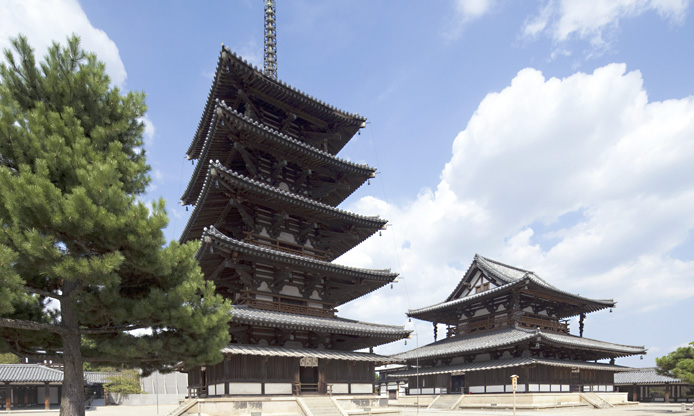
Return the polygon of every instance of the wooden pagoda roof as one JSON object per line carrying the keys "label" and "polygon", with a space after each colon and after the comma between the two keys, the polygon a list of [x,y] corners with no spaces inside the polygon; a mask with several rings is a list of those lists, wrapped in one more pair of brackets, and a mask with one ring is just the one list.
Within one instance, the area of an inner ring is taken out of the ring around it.
{"label": "wooden pagoda roof", "polygon": [[210,167],[215,169],[215,177],[208,172],[194,209],[180,238],[181,242],[193,239],[200,238],[205,227],[216,224],[218,220],[223,220],[222,215],[229,205],[229,197],[225,196],[225,192],[242,193],[245,200],[293,215],[304,217],[309,221],[330,224],[341,224],[346,228],[353,228],[354,232],[349,235],[355,238],[344,238],[337,240],[330,250],[331,260],[338,257],[363,241],[385,226],[388,221],[376,216],[364,216],[346,211],[246,177],[224,167],[221,162],[210,162]]}
{"label": "wooden pagoda roof", "polygon": [[221,351],[224,355],[251,355],[298,358],[309,357],[313,358],[337,360],[356,361],[364,361],[378,363],[389,363],[394,361],[392,358],[370,353],[332,350],[323,349],[293,348],[263,346],[239,344],[230,344]]}
{"label": "wooden pagoda roof", "polygon": [[601,358],[608,358],[644,354],[647,350],[642,346],[634,346],[618,344],[565,334],[560,334],[535,330],[512,327],[497,330],[461,336],[454,336],[402,353],[394,355],[393,358],[404,360],[427,359],[456,356],[472,353],[477,353],[531,343],[536,343],[575,350],[592,352]]}
{"label": "wooden pagoda roof", "polygon": [[373,291],[395,280],[398,274],[390,271],[390,269],[376,270],[350,267],[303,256],[275,250],[243,242],[225,235],[211,226],[203,231],[202,244],[196,255],[206,276],[213,275],[215,269],[224,263],[214,259],[215,254],[210,253],[210,249],[228,253],[235,253],[240,256],[258,263],[273,264],[298,270],[322,275],[340,287],[339,293],[334,293],[335,305],[343,304]]}
{"label": "wooden pagoda roof", "polygon": [[344,160],[255,121],[230,108],[223,101],[217,101],[208,132],[199,155],[199,161],[196,166],[186,189],[181,198],[182,204],[191,204],[196,200],[206,176],[208,165],[202,161],[219,159],[224,160],[230,150],[240,138],[229,134],[230,129],[244,133],[243,145],[262,149],[274,155],[280,159],[286,160],[316,171],[321,171],[332,174],[336,172],[342,173],[349,186],[339,186],[323,198],[323,202],[336,206],[349,196],[367,180],[375,176],[376,169],[364,164],[359,164]]}
{"label": "wooden pagoda roof", "polygon": [[365,123],[366,119],[358,114],[345,112],[319,100],[281,81],[264,75],[262,70],[252,65],[231,51],[229,47],[222,45],[216,69],[214,80],[196,133],[187,152],[189,158],[196,159],[199,155],[214,113],[214,109],[216,100],[235,100],[241,89],[246,96],[255,97],[275,107],[280,111],[288,114],[292,114],[314,125],[324,128],[326,133],[340,131],[328,143],[328,151],[333,154],[337,153]]}
{"label": "wooden pagoda roof", "polygon": [[235,305],[232,310],[232,323],[237,324],[244,324],[255,325],[292,330],[297,330],[317,332],[324,332],[374,338],[373,346],[408,337],[412,330],[405,330],[403,326],[397,326],[385,325],[363,322],[338,317],[332,318],[311,316],[282,312],[257,309],[242,305]]}
{"label": "wooden pagoda roof", "polygon": [[[564,308],[556,314],[558,318],[563,318],[577,315],[584,312],[592,312],[607,308],[615,307],[616,303],[611,299],[593,299],[580,296],[561,290],[550,284],[533,272],[507,265],[475,254],[474,260],[465,275],[455,289],[444,302],[421,308],[409,310],[407,315],[419,319],[443,323],[456,321],[462,310],[479,307],[493,298],[507,295],[514,290],[518,290],[530,296],[536,296],[547,300],[564,304]],[[469,289],[478,270],[482,272],[485,277],[498,285],[485,291],[472,294],[463,294],[465,289]]]}
{"label": "wooden pagoda roof", "polygon": [[389,378],[398,378],[402,377],[457,373],[461,373],[490,370],[504,368],[519,367],[533,365],[542,365],[575,368],[589,370],[605,370],[617,372],[623,372],[630,371],[631,368],[622,366],[600,363],[571,360],[563,360],[532,357],[516,357],[512,358],[492,360],[440,366],[426,367],[395,372],[388,375]]}

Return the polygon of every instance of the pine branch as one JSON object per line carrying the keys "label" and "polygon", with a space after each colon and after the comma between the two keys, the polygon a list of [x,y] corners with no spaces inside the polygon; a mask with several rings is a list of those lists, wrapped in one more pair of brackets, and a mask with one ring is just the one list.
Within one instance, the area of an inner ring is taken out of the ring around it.
{"label": "pine branch", "polygon": [[62,295],[58,295],[52,292],[46,291],[39,289],[27,286],[24,286],[24,290],[28,292],[40,295],[46,297],[58,300],[58,301],[62,301],[64,298]]}
{"label": "pine branch", "polygon": [[116,332],[122,332],[140,329],[147,328],[152,325],[126,325],[124,326],[118,326],[102,328],[84,329],[80,329],[80,333],[85,335],[96,334],[104,334]]}
{"label": "pine branch", "polygon": [[0,318],[0,327],[28,330],[39,331],[46,331],[58,334],[65,334],[71,332],[66,328],[55,325],[48,324],[35,322],[26,320],[22,320],[6,318]]}

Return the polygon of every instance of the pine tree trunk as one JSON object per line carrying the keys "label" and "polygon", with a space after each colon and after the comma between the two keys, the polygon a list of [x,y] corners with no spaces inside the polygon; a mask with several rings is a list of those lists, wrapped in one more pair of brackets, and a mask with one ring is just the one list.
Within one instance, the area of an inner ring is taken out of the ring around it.
{"label": "pine tree trunk", "polygon": [[83,361],[81,353],[81,338],[78,331],[79,327],[75,309],[73,304],[69,301],[61,302],[61,308],[62,324],[69,331],[62,335],[64,374],[60,410],[60,416],[85,416],[85,409],[84,405],[85,401],[83,367]]}

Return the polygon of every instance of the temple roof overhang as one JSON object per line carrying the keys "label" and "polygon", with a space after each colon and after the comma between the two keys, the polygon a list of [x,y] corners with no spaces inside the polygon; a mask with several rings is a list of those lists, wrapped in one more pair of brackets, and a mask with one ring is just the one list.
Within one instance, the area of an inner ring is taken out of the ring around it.
{"label": "temple roof overhang", "polygon": [[367,119],[359,115],[343,111],[319,100],[283,82],[264,75],[262,70],[250,64],[222,45],[212,86],[198,128],[187,153],[190,158],[198,158],[214,113],[216,99],[233,101],[239,98],[255,97],[277,108],[278,111],[293,115],[318,128],[322,127],[327,131],[337,131],[341,133],[327,142],[329,153],[336,154],[364,124]]}
{"label": "temple roof overhang", "polygon": [[679,384],[688,384],[680,379],[664,375],[658,374],[656,368],[643,368],[641,369],[633,369],[631,371],[615,374],[614,383],[616,385],[648,385]]}
{"label": "temple roof overhang", "polygon": [[[540,301],[556,305],[554,317],[559,318],[565,318],[589,312],[615,307],[616,303],[611,299],[595,299],[584,297],[561,290],[547,282],[533,272],[504,264],[476,254],[473,261],[465,275],[444,302],[421,308],[409,310],[408,316],[424,320],[441,323],[456,324],[460,317],[463,310],[469,310],[484,307],[485,302],[511,295],[515,291],[519,291],[521,295],[538,299]],[[495,284],[490,289],[472,294],[470,291],[473,278],[480,273]]]}
{"label": "temple roof overhang", "polygon": [[256,309],[241,305],[235,305],[232,310],[232,323],[263,326],[291,330],[318,332],[325,332],[333,334],[341,334],[377,338],[379,342],[372,343],[374,346],[408,337],[412,331],[405,330],[403,326],[395,326],[370,323],[336,317],[332,318],[310,316],[281,312]]}
{"label": "temple roof overhang", "polygon": [[19,383],[30,383],[63,382],[63,372],[59,370],[50,368],[39,364],[0,364],[0,382]]}
{"label": "temple roof overhang", "polygon": [[483,308],[488,301],[511,295],[515,289],[522,295],[531,296],[549,302],[560,304],[561,308],[556,311],[556,318],[565,318],[578,315],[587,312],[593,312],[603,309],[615,307],[615,302],[611,300],[601,300],[591,299],[568,293],[546,285],[531,275],[527,275],[519,279],[485,291],[426,307],[409,310],[406,315],[419,319],[440,323],[457,324],[464,309],[472,310]]}
{"label": "temple roof overhang", "polygon": [[476,334],[450,337],[406,352],[397,354],[392,357],[403,360],[430,359],[445,357],[451,357],[468,354],[476,354],[494,350],[504,349],[522,345],[539,344],[539,349],[543,346],[551,346],[576,351],[590,352],[597,359],[644,354],[647,350],[642,346],[634,346],[618,344],[570,335],[512,327]]}
{"label": "temple roof overhang", "polygon": [[[186,189],[181,198],[183,204],[193,204],[198,197],[209,167],[204,161],[218,159],[224,160],[235,145],[248,146],[268,152],[279,159],[289,161],[306,168],[329,175],[339,173],[343,184],[335,187],[331,192],[322,198],[323,202],[332,205],[338,205],[370,178],[375,176],[376,169],[364,164],[357,164],[340,158],[259,123],[226,106],[224,102],[218,101],[196,166]],[[238,137],[240,132],[244,135],[243,141]]]}
{"label": "temple roof overhang", "polygon": [[250,355],[279,357],[302,358],[307,357],[311,358],[352,361],[363,361],[377,363],[377,364],[397,361],[389,357],[368,353],[319,349],[297,348],[272,347],[237,344],[230,344],[225,348],[221,350],[224,355]]}
{"label": "temple roof overhang", "polygon": [[334,259],[363,241],[385,226],[387,221],[376,216],[364,216],[330,206],[279,188],[248,178],[226,168],[218,161],[209,163],[215,175],[208,174],[192,213],[180,238],[181,242],[201,237],[204,228],[223,220],[222,215],[229,207],[230,199],[224,193],[243,193],[244,199],[273,209],[277,211],[305,218],[311,222],[321,223],[341,229],[350,229],[354,231],[347,237],[337,240],[330,248],[330,259]]}
{"label": "temple roof overhang", "polygon": [[353,300],[394,281],[398,275],[389,269],[377,270],[351,267],[320,260],[305,256],[293,254],[251,244],[228,237],[213,227],[204,230],[201,240],[202,244],[196,255],[205,276],[212,276],[216,274],[215,270],[221,267],[232,267],[235,261],[249,260],[256,264],[266,264],[301,272],[305,272],[324,277],[334,288],[332,292],[333,305],[339,305]]}
{"label": "temple roof overhang", "polygon": [[530,357],[518,357],[513,358],[483,361],[441,366],[416,368],[403,371],[395,372],[388,374],[388,378],[397,378],[420,375],[419,376],[442,374],[463,374],[469,372],[538,365],[542,365],[560,367],[566,367],[574,369],[595,370],[603,370],[617,372],[631,371],[631,368],[603,363],[598,363],[570,360],[561,360]]}

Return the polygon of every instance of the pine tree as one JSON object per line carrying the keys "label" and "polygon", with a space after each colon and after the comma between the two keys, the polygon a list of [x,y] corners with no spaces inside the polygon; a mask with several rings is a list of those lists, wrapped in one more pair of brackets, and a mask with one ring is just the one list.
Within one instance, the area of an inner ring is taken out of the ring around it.
{"label": "pine tree", "polygon": [[192,366],[221,361],[221,349],[228,341],[229,305],[214,293],[214,286],[204,278],[194,257],[198,244],[165,243],[162,230],[168,222],[162,199],[148,206],[140,200],[150,180],[143,147],[141,117],[145,114],[144,93],[124,93],[111,86],[103,64],[92,54],[82,51],[78,37],[70,37],[64,47],[54,43],[39,66],[25,36],[13,40],[14,52],[5,50],[5,62],[0,67],[0,290],[0,351],[38,359],[55,359],[65,364],[61,415],[84,415],[83,362],[118,364],[148,370],[169,368],[180,361]]}

